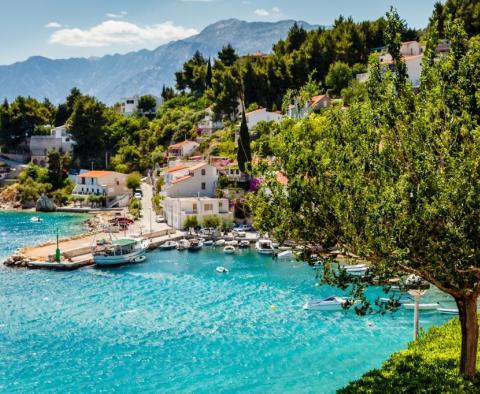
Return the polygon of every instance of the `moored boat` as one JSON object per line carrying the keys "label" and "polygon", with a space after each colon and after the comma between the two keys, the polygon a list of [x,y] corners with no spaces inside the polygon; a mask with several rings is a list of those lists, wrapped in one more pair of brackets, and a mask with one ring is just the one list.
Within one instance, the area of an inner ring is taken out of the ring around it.
{"label": "moored boat", "polygon": [[216,268],[216,271],[219,273],[227,273],[230,271],[225,267],[220,266]]}
{"label": "moored boat", "polygon": [[215,243],[214,242],[213,240],[206,240],[204,241],[203,242],[204,246],[211,246]]}
{"label": "moored boat", "polygon": [[[440,305],[437,303],[422,303],[420,304],[419,305],[419,310],[436,310],[438,309]],[[415,309],[415,303],[405,303],[404,302],[403,307],[408,310],[412,310]]]}
{"label": "moored boat", "polygon": [[40,222],[43,220],[40,217],[34,216],[32,217],[31,217],[30,221],[36,223]]}
{"label": "moored boat", "polygon": [[159,246],[159,249],[164,250],[169,250],[176,249],[178,246],[178,242],[170,240],[167,241],[163,243],[163,244]]}
{"label": "moored boat", "polygon": [[295,255],[294,254],[291,250],[287,250],[278,254],[277,257],[278,260],[286,261],[290,261],[295,259]]}
{"label": "moored boat", "polygon": [[236,250],[234,246],[232,245],[228,245],[224,247],[223,252],[226,254],[234,254]]}
{"label": "moored boat", "polygon": [[187,250],[193,252],[201,250],[203,246],[203,242],[198,239],[192,239],[191,241],[190,239],[190,244]]}
{"label": "moored boat", "polygon": [[307,301],[304,305],[302,309],[308,310],[327,311],[331,311],[342,310],[347,300],[346,298],[342,297],[331,296],[323,299],[315,299]]}
{"label": "moored boat", "polygon": [[225,245],[230,246],[238,246],[238,241],[234,240],[230,240],[232,241],[227,241],[226,240]]}
{"label": "moored boat", "polygon": [[442,314],[454,315],[458,315],[459,314],[459,310],[456,308],[437,308],[437,311]]}
{"label": "moored boat", "polygon": [[190,246],[190,242],[188,240],[184,239],[183,239],[179,241],[177,246],[177,250],[181,251],[183,250],[187,250]]}
{"label": "moored boat", "polygon": [[342,268],[349,274],[353,276],[364,276],[366,273],[368,269],[368,266],[364,264],[356,264],[358,265],[343,266]]}
{"label": "moored boat", "polygon": [[226,242],[224,239],[220,239],[218,240],[213,244],[216,246],[224,246]]}
{"label": "moored boat", "polygon": [[138,258],[145,255],[149,242],[141,238],[123,238],[121,239],[113,240],[111,244],[104,248],[94,251],[93,256],[93,260],[97,266],[114,266],[132,263],[139,262]]}
{"label": "moored boat", "polygon": [[245,249],[250,247],[250,242],[245,240],[243,241],[241,241],[238,246],[240,247],[238,248]]}
{"label": "moored boat", "polygon": [[257,241],[255,246],[258,253],[263,254],[270,254],[270,255],[274,253],[274,249],[272,243],[272,241],[267,239],[259,239],[261,240]]}

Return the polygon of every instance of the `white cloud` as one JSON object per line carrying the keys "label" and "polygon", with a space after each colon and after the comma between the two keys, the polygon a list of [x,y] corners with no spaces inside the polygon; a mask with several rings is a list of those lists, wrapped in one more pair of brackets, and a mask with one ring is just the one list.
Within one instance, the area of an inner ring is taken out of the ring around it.
{"label": "white cloud", "polygon": [[117,14],[115,13],[108,13],[105,15],[109,18],[113,18],[117,19],[124,18],[127,14],[127,12],[125,11],[121,11],[121,12]]}
{"label": "white cloud", "polygon": [[279,8],[275,6],[271,10],[261,9],[256,9],[254,12],[255,15],[264,18],[273,18],[281,16],[281,12]]}
{"label": "white cloud", "polygon": [[48,23],[43,27],[48,28],[59,28],[63,27],[60,23],[56,22],[50,22]]}
{"label": "white cloud", "polygon": [[124,21],[109,20],[103,22],[98,25],[86,30],[75,28],[58,30],[49,37],[49,43],[75,47],[103,47],[114,44],[135,44],[150,43],[159,44],[188,37],[197,33],[196,29],[187,28],[176,25],[170,21],[150,26],[139,26],[135,24]]}

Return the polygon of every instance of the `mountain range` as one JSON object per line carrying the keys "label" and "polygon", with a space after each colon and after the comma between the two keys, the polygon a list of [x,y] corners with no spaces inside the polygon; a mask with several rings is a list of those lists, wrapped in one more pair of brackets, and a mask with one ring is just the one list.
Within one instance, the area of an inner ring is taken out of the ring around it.
{"label": "mountain range", "polygon": [[[160,46],[153,50],[141,50],[124,54],[107,55],[102,57],[59,59],[54,60],[39,56],[33,56],[24,61],[8,65],[0,66],[0,97],[5,97],[11,100],[20,95],[33,97],[42,100],[45,96],[54,103],[62,102],[72,87],[77,86],[83,93],[92,95],[108,104],[113,104],[121,98],[134,95],[152,94],[159,96],[163,86],[175,86],[174,74],[198,49],[205,57],[214,57],[222,47],[230,43],[240,55],[258,51],[269,53],[274,43],[287,36],[289,30],[295,21],[287,20],[276,22],[247,22],[234,19],[220,21],[208,26],[196,35]],[[318,27],[302,21],[296,21],[308,31]]]}

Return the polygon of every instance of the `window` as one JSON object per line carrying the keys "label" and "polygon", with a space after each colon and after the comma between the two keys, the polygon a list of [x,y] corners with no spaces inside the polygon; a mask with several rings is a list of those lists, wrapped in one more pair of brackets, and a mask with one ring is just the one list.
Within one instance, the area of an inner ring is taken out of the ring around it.
{"label": "window", "polygon": [[83,176],[81,179],[82,186],[83,185],[87,184],[86,183],[86,180]]}
{"label": "window", "polygon": [[201,170],[201,175],[204,176],[206,175],[206,170],[204,169]]}
{"label": "window", "polygon": [[91,183],[92,185],[96,182],[94,182],[94,178],[91,178]]}
{"label": "window", "polygon": [[202,182],[201,186],[202,190],[206,190],[206,183],[204,182]]}
{"label": "window", "polygon": [[192,209],[193,213],[197,213],[197,205],[195,202],[192,206]]}
{"label": "window", "polygon": [[204,206],[204,210],[205,212],[212,211],[213,211],[213,204],[205,204]]}

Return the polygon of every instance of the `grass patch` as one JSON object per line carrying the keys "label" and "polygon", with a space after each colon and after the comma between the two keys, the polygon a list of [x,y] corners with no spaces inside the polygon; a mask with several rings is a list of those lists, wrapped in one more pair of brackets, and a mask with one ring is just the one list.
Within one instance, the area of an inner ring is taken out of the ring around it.
{"label": "grass patch", "polygon": [[[376,369],[367,373],[358,380],[351,383],[346,387],[336,392],[340,394],[352,394],[367,393],[371,394],[398,393],[450,393],[461,394],[480,393],[480,374],[477,373],[477,378],[475,382],[466,381],[458,374],[461,339],[461,332],[458,318],[438,327],[433,327],[426,333],[422,333],[418,341],[410,343],[406,350],[393,354],[380,369]],[[480,357],[477,355],[477,361],[480,366]]]}

